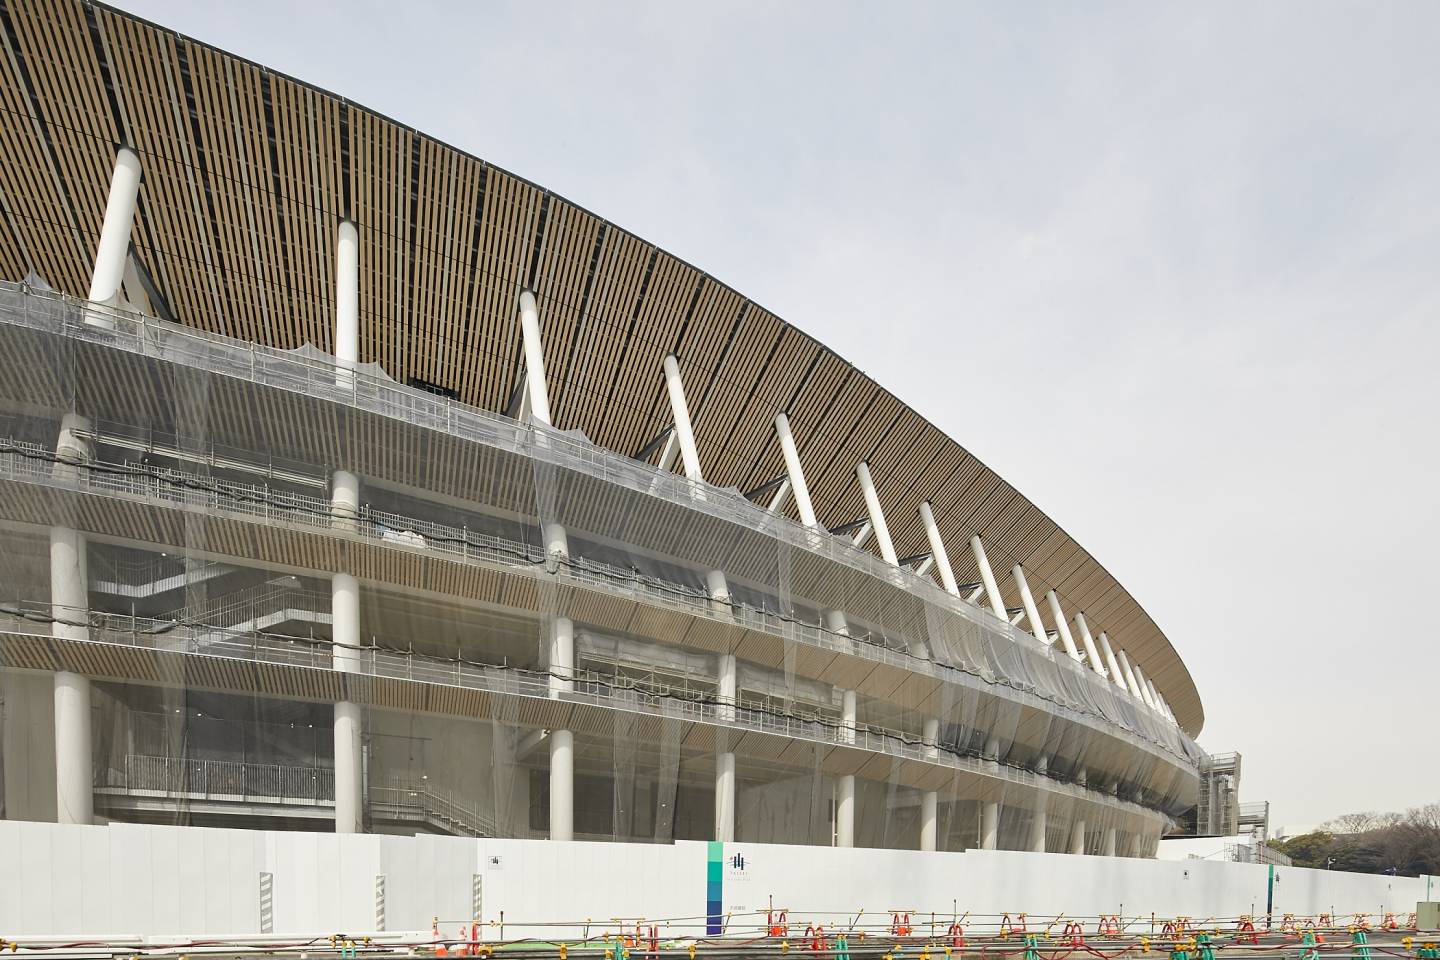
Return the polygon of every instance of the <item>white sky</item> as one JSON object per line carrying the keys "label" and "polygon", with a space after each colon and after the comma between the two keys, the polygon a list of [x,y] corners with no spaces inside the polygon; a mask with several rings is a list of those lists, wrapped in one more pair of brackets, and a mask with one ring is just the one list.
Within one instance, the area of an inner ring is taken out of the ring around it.
{"label": "white sky", "polygon": [[997,469],[1090,549],[1139,598],[1185,658],[1207,704],[1206,749],[1243,753],[1242,800],[1271,799],[1273,824],[1313,823],[1353,809],[1394,809],[1440,799],[1440,766],[1426,762],[1437,728],[1437,452],[1434,398],[1440,341],[1440,3],[1257,4],[673,3],[210,3],[121,0],[121,5],[157,22],[341,94],[540,183],[701,267],[838,350]]}

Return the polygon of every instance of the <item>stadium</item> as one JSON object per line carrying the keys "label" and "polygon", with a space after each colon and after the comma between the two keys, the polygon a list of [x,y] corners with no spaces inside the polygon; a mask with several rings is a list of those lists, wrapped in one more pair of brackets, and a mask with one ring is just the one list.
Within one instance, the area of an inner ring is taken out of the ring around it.
{"label": "stadium", "polygon": [[1196,799],[1204,707],[1184,662],[1138,601],[1050,516],[889,391],[817,341],[710,275],[537,185],[334,95],[94,2],[4,0],[0,285],[0,646],[3,656],[4,818],[13,821],[661,844],[687,840],[923,851],[1003,850],[1143,858]]}
{"label": "stadium", "polygon": [[[119,11],[86,0],[0,0],[0,707],[0,934],[0,951],[56,957],[459,955],[615,958],[782,957],[795,939],[817,955],[864,957],[1038,951],[1041,934],[1065,938],[1049,957],[1191,951],[1192,917],[1267,951],[1303,935],[1377,935],[1410,953],[1403,929],[1427,926],[1436,877],[1365,876],[1258,862],[1154,859],[1161,837],[1182,821],[1212,839],[1237,813],[1238,755],[1208,756],[1196,746],[1205,709],[1184,662],[1138,601],[1054,520],[919,413],[831,350],[711,275],[538,185],[334,95]],[[957,383],[955,402],[978,409],[1005,402]]]}

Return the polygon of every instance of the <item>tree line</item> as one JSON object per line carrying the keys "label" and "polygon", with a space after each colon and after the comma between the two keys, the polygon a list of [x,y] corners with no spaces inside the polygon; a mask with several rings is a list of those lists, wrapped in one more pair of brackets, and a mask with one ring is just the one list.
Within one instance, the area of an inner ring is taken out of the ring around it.
{"label": "tree line", "polygon": [[1291,857],[1295,866],[1356,872],[1410,876],[1440,874],[1440,803],[1431,803],[1403,812],[1378,813],[1371,811],[1346,814],[1326,822],[1314,831],[1282,840],[1269,840],[1266,845]]}

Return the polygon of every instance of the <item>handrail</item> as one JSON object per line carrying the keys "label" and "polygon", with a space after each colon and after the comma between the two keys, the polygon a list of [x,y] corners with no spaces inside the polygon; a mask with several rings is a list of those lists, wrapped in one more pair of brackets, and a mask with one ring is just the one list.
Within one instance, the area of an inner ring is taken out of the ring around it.
{"label": "handrail", "polygon": [[[736,490],[720,488],[616,454],[565,431],[515,420],[339,364],[335,359],[280,350],[165,321],[109,304],[93,303],[49,290],[36,290],[24,284],[0,283],[0,322],[53,333],[265,386],[335,402],[458,438],[536,459],[722,519],[856,570],[1003,637],[1016,645],[1053,654],[1048,645],[983,608],[946,592],[927,577],[887,563],[843,537],[830,536],[755,505]],[[1088,671],[1081,671],[1081,683],[1105,683]],[[103,328],[85,321],[98,315],[106,320]],[[1061,670],[1075,665],[1062,656]]]}
{"label": "handrail", "polygon": [[[852,728],[818,719],[768,712],[706,700],[685,700],[669,690],[647,690],[639,686],[617,689],[612,683],[575,671],[565,679],[573,689],[555,689],[550,673],[475,662],[441,660],[417,654],[371,647],[346,652],[345,672],[384,678],[443,685],[540,700],[552,700],[732,728],[741,728],[809,742],[852,748],[969,772],[1152,817],[1164,812],[1025,768],[1003,764],[943,745],[933,745],[862,724]],[[89,624],[90,641],[168,652],[222,657],[298,667],[334,670],[333,644],[323,641],[250,634],[121,614],[106,614],[75,610],[65,622]],[[14,628],[64,612],[47,603],[35,602],[0,608],[0,631],[9,622],[16,633],[35,633]],[[197,632],[222,638],[198,641]]]}
{"label": "handrail", "polygon": [[[131,497],[279,523],[334,531],[338,521],[347,534],[382,540],[384,531],[405,527],[429,536],[423,550],[447,554],[464,562],[497,565],[536,576],[546,559],[536,545],[363,508],[355,518],[336,519],[328,500],[262,485],[206,478],[200,484],[195,476],[173,468],[112,469],[96,461],[86,461],[87,468],[59,476],[52,470],[54,454],[34,442],[0,439],[0,477],[71,487],[83,491]],[[1139,747],[1191,764],[1195,761],[1146,731],[1144,721],[1129,725],[1089,709],[1081,702],[1059,700],[978,668],[976,673],[890,649],[882,645],[832,633],[820,627],[733,603],[723,621],[784,638],[862,657],[953,682],[982,682],[988,690],[1008,689],[1069,710],[1081,722],[1097,727],[1096,719],[1128,736]],[[645,601],[681,608],[698,617],[716,618],[709,600],[631,577],[617,582],[607,566],[578,557],[560,566],[557,574],[615,593],[637,596]],[[1183,746],[1194,743],[1176,726],[1156,726]],[[1116,697],[1113,701],[1137,720],[1144,717],[1139,708]],[[406,549],[423,549],[407,542]]]}

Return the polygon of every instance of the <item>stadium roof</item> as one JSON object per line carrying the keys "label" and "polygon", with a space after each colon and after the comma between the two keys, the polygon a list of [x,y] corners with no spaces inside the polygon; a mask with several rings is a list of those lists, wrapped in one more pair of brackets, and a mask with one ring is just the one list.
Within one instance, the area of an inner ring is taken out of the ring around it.
{"label": "stadium roof", "polygon": [[789,412],[818,516],[833,528],[866,515],[854,467],[868,461],[900,556],[929,550],[917,507],[930,499],[960,582],[980,580],[964,541],[979,533],[1013,608],[1019,596],[1004,572],[1021,563],[1037,595],[1056,588],[1071,614],[1083,610],[1094,629],[1105,629],[1156,684],[1187,733],[1199,734],[1204,706],[1184,663],[1143,607],[1083,548],[1041,510],[934,425],[829,348],[697,268],[531,182],[355,104],[114,9],[75,0],[6,0],[0,12],[6,56],[0,59],[0,131],[7,162],[0,166],[0,274],[16,280],[33,271],[65,293],[85,295],[117,144],[135,147],[145,170],[134,237],[135,255],[178,322],[279,347],[312,343],[331,349],[336,227],[348,215],[361,230],[361,362],[378,361],[390,375],[492,410],[505,410],[521,370],[516,291],[530,287],[540,302],[553,421],[617,452],[637,454],[670,423],[661,363],[673,351],[681,360],[707,480],[748,491],[784,474],[772,418]]}

